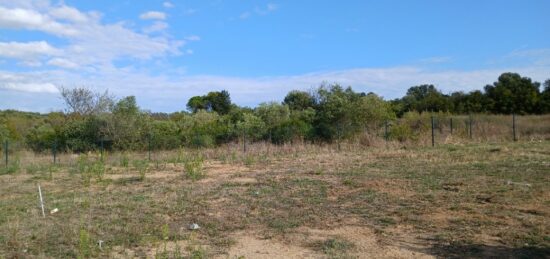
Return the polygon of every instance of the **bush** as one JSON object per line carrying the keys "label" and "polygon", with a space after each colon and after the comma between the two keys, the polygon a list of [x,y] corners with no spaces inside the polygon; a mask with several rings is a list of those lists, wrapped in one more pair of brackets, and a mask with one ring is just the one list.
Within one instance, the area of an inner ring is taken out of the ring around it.
{"label": "bush", "polygon": [[41,125],[37,126],[30,130],[25,139],[27,146],[33,150],[33,151],[38,152],[51,149],[56,140],[57,136],[55,131],[51,125],[46,123]]}
{"label": "bush", "polygon": [[134,160],[133,163],[134,168],[138,171],[139,175],[139,179],[142,181],[145,180],[146,176],[146,174],[149,170],[149,164],[147,160]]}
{"label": "bush", "polygon": [[184,167],[187,177],[194,181],[201,179],[205,177],[205,174],[203,170],[203,165],[204,159],[200,156],[192,156],[187,159],[184,163]]}
{"label": "bush", "polygon": [[392,126],[389,131],[389,138],[397,140],[401,142],[404,142],[408,140],[412,140],[414,141],[418,140],[418,135],[414,134],[413,130],[411,129],[410,125],[406,124],[398,124]]}

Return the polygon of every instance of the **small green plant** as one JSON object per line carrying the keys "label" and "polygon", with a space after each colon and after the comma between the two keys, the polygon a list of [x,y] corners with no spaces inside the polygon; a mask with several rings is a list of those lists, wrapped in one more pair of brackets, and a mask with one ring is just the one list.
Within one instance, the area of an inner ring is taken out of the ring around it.
{"label": "small green plant", "polygon": [[347,255],[349,251],[355,247],[354,244],[346,240],[338,238],[329,238],[320,244],[320,247],[323,252],[330,258],[345,258],[349,257]]}
{"label": "small green plant", "polygon": [[45,167],[43,165],[35,164],[28,164],[25,168],[26,173],[29,174],[35,174],[42,171],[45,171]]}
{"label": "small green plant", "polygon": [[203,165],[204,159],[200,156],[192,156],[194,157],[189,157],[184,163],[184,167],[187,177],[194,181],[201,179],[205,177],[205,174],[203,170]]}
{"label": "small green plant", "polygon": [[[94,176],[97,182],[102,182],[106,170],[105,165],[102,160],[93,161],[89,161],[87,155],[80,155],[75,166],[70,170],[74,173],[78,173],[81,174],[82,179],[85,186],[89,186],[91,184],[91,180]],[[55,168],[50,168],[50,175],[52,171],[56,169]]]}
{"label": "small green plant", "polygon": [[207,258],[206,250],[198,244],[197,243],[194,235],[191,235],[190,237],[189,244],[186,248],[189,252],[190,254],[188,258],[194,259],[198,259]]}
{"label": "small green plant", "polygon": [[0,175],[7,174],[13,174],[19,172],[20,168],[20,163],[19,159],[15,159],[13,162],[9,163],[8,162],[8,166],[0,168]]}
{"label": "small green plant", "polygon": [[149,164],[147,160],[134,160],[133,163],[134,168],[138,171],[139,175],[139,178],[141,181],[145,180],[147,172],[149,171]]}
{"label": "small green plant", "polygon": [[155,255],[155,258],[161,259],[162,258],[173,258],[171,257],[170,257],[167,248],[167,242],[169,238],[169,229],[168,224],[164,224],[161,229],[161,234],[163,245],[163,251]]}
{"label": "small green plant", "polygon": [[122,155],[120,157],[120,166],[124,168],[128,168],[129,164],[129,159],[127,154],[126,153],[122,153]]}
{"label": "small green plant", "polygon": [[59,168],[58,166],[54,165],[50,165],[48,166],[49,180],[53,180],[53,173],[54,173],[58,172]]}
{"label": "small green plant", "polygon": [[248,155],[250,154],[246,155],[243,159],[243,161],[246,166],[250,166],[254,164],[255,163],[255,159],[253,155]]}
{"label": "small green plant", "polygon": [[79,232],[79,245],[78,258],[90,258],[92,255],[92,248],[91,239],[89,234],[87,230],[83,228],[81,228]]}
{"label": "small green plant", "polygon": [[98,161],[97,161],[88,166],[88,170],[90,171],[90,175],[94,176],[98,182],[100,182],[104,179],[103,178],[105,171],[105,164],[103,163],[104,162],[100,160]]}
{"label": "small green plant", "polygon": [[82,154],[78,156],[76,163],[72,169],[71,170],[72,173],[77,173],[81,174],[85,173],[87,165],[88,165],[88,159],[87,155],[83,154]]}

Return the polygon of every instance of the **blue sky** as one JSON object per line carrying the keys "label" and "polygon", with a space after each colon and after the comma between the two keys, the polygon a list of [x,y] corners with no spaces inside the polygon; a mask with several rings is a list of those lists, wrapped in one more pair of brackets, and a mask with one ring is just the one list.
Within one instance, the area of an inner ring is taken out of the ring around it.
{"label": "blue sky", "polygon": [[189,97],[215,90],[228,89],[237,104],[251,106],[267,101],[280,101],[290,89],[308,90],[324,82],[336,82],[360,91],[373,91],[388,99],[402,96],[410,86],[425,83],[433,83],[444,92],[479,89],[493,82],[501,72],[513,71],[540,81],[550,78],[550,21],[547,16],[550,1],[508,1],[504,0],[468,1],[441,0],[437,1],[351,1],[228,1],[218,0],[186,1],[143,0],[139,1],[29,0],[0,0],[0,109],[17,109],[45,112],[64,108],[56,88],[84,86],[100,91],[107,89],[118,97],[135,95],[143,109],[167,112],[183,110]]}

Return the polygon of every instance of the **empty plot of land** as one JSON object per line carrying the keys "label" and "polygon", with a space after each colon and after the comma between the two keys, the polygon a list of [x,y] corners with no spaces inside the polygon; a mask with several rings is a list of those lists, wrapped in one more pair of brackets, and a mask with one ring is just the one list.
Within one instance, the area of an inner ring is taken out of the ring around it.
{"label": "empty plot of land", "polygon": [[[0,257],[30,257],[203,258],[410,258],[457,257],[548,257],[550,250],[550,141],[500,144],[475,144],[426,148],[343,148],[339,151],[329,146],[315,148],[301,146],[264,149],[252,147],[246,155],[235,149],[197,150],[153,156],[153,161],[145,164],[114,159],[99,162],[98,157],[90,156],[56,166],[22,165],[19,172],[0,176]],[[47,216],[43,219],[38,200],[37,184],[42,188]],[[191,223],[196,223],[201,228],[190,230]],[[49,214],[56,207],[58,212]]]}

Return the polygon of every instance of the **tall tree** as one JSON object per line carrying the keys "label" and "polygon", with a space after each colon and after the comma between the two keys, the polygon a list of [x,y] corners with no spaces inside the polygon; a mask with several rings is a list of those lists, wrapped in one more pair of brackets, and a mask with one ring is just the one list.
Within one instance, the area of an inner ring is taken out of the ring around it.
{"label": "tall tree", "polygon": [[412,110],[420,112],[427,111],[433,112],[442,111],[449,111],[451,107],[451,103],[448,97],[440,92],[434,85],[428,85],[424,85],[414,86],[408,89],[407,93],[402,99],[403,104],[403,108],[406,111],[412,111]]}
{"label": "tall tree", "polygon": [[516,73],[504,73],[499,76],[498,81],[490,85],[485,86],[485,91],[487,96],[490,100],[489,108],[493,113],[506,114],[513,114],[511,113],[523,114],[538,113],[538,103],[540,98],[540,94],[539,90],[540,84],[527,77],[522,77]]}
{"label": "tall tree", "polygon": [[214,111],[221,115],[228,114],[232,108],[232,105],[229,92],[224,90],[217,92],[210,92],[206,95],[200,96],[195,96],[189,99],[188,104],[187,102],[187,107],[191,112],[195,113],[199,111],[199,110]]}
{"label": "tall tree", "polygon": [[284,99],[283,104],[284,104],[288,105],[291,110],[305,110],[305,109],[314,107],[315,103],[315,99],[310,93],[302,91],[293,90],[288,93]]}
{"label": "tall tree", "polygon": [[541,94],[540,103],[540,109],[541,113],[550,113],[550,79],[547,79],[543,84],[543,90]]}
{"label": "tall tree", "polygon": [[60,87],[59,89],[62,97],[67,107],[66,110],[68,113],[81,115],[83,116],[102,113],[110,111],[114,103],[114,98],[106,91],[103,93],[95,92],[88,88],[83,87],[71,88]]}

